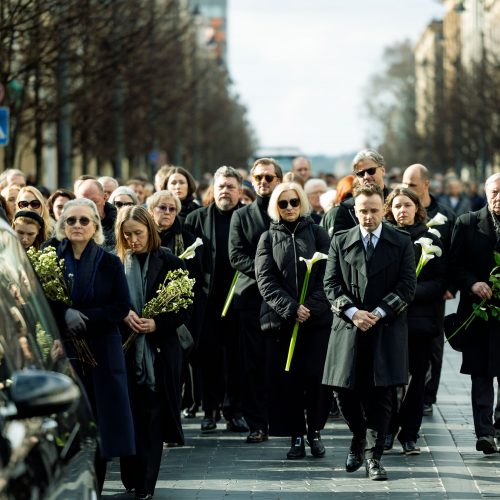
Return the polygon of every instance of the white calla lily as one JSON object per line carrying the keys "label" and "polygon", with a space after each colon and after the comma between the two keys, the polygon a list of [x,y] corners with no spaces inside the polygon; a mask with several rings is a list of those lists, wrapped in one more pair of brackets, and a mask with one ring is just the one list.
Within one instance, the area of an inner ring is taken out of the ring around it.
{"label": "white calla lily", "polygon": [[439,212],[433,217],[433,218],[428,221],[426,225],[430,228],[436,226],[445,224],[445,223],[448,219],[445,215]]}
{"label": "white calla lily", "polygon": [[203,245],[203,242],[201,238],[197,237],[194,243],[187,248],[180,256],[179,254],[179,258],[184,259],[190,259],[194,258],[195,254],[196,248]]}
{"label": "white calla lily", "polygon": [[438,246],[433,244],[433,240],[430,238],[422,237],[415,241],[416,246],[418,244],[422,247],[422,252],[418,263],[416,269],[416,276],[418,277],[423,268],[429,261],[435,257],[442,257],[442,249]]}
{"label": "white calla lily", "polygon": [[436,229],[432,227],[431,227],[426,231],[428,232],[432,234],[433,234],[439,238],[441,238],[441,233]]}
{"label": "white calla lily", "polygon": [[321,260],[326,260],[328,257],[328,255],[320,252],[315,252],[312,257],[311,259],[306,259],[303,257],[299,257],[299,260],[304,261],[306,264],[309,273],[311,272],[312,268],[313,265],[317,262]]}

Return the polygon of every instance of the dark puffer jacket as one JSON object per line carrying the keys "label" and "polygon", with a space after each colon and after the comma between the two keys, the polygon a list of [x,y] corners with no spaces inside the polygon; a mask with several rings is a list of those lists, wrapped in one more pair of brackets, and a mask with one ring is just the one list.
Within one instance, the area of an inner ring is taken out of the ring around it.
{"label": "dark puffer jacket", "polygon": [[[330,240],[326,231],[314,223],[310,217],[302,217],[298,219],[296,227],[292,230],[281,222],[272,222],[269,230],[262,234],[258,246],[255,261],[255,269],[258,288],[264,300],[261,309],[261,327],[263,331],[280,330],[293,327],[296,319],[300,296],[307,268],[305,263],[299,258],[311,259],[315,252],[321,252],[327,254]],[[329,304],[324,293],[323,282],[326,260],[317,262],[313,267],[304,304],[311,312],[311,317],[300,327],[310,329],[330,325],[332,320]]]}

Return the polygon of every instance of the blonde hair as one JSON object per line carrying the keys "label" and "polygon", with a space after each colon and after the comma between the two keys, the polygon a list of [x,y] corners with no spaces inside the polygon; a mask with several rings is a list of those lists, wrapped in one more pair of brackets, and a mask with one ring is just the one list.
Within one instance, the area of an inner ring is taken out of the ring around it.
{"label": "blonde hair", "polygon": [[300,202],[300,210],[299,217],[311,214],[310,213],[310,205],[306,194],[300,184],[293,182],[287,183],[280,183],[273,191],[269,202],[268,213],[271,219],[275,222],[279,222],[280,216],[278,206],[278,201],[280,196],[283,192],[291,190],[296,192]]}
{"label": "blonde hair", "polygon": [[43,229],[43,241],[47,240],[50,236],[53,230],[54,226],[53,220],[50,216],[47,201],[39,190],[33,186],[26,186],[21,188],[17,196],[16,201],[16,211],[18,208],[18,203],[21,199],[24,193],[28,193],[34,196],[41,204],[41,209],[42,211],[41,216],[43,220],[45,225]]}

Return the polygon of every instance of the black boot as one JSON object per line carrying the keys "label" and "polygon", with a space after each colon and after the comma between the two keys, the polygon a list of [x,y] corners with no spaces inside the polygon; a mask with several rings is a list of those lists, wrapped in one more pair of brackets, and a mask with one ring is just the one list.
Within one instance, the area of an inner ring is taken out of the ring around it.
{"label": "black boot", "polygon": [[325,456],[325,448],[322,442],[320,432],[316,430],[312,435],[308,435],[308,445],[310,446],[312,455],[317,458]]}
{"label": "black boot", "polygon": [[304,439],[301,435],[297,437],[292,437],[291,441],[292,445],[290,449],[287,454],[287,459],[298,459],[303,458],[306,456],[305,452],[305,448]]}

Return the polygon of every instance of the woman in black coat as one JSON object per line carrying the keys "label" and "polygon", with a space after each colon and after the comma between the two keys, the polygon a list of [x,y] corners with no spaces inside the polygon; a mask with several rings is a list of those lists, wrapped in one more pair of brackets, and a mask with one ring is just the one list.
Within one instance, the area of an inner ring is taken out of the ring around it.
{"label": "woman in black coat", "polygon": [[[321,441],[320,432],[324,427],[331,403],[331,393],[321,382],[332,317],[323,289],[323,280],[325,261],[319,261],[313,266],[304,305],[299,302],[307,267],[300,258],[311,259],[315,252],[328,253],[329,238],[325,230],[313,223],[309,215],[309,203],[301,186],[296,183],[282,183],[274,190],[270,200],[268,212],[272,220],[270,229],[261,236],[256,254],[255,269],[259,290],[264,300],[261,310],[261,329],[268,333],[270,398],[269,409],[270,435],[291,436],[291,447],[286,457],[290,459],[304,458],[305,454],[304,437],[305,433],[313,455],[317,457],[325,456],[325,449]],[[285,369],[292,331],[296,320],[300,323],[294,355],[289,373]],[[307,414],[307,429],[304,414],[305,409]]]}
{"label": "woman in black coat", "polygon": [[200,205],[195,201],[196,183],[191,173],[182,167],[177,167],[173,166],[167,173],[163,184],[162,189],[169,191],[178,197],[181,203],[181,208],[177,215],[182,225],[183,224],[188,214],[200,207]]}
{"label": "woman in black coat", "polygon": [[[440,302],[446,289],[445,275],[446,271],[445,255],[434,257],[425,265],[417,278],[417,285],[414,299],[409,306],[407,313],[409,364],[411,378],[406,394],[398,412],[393,416],[385,449],[390,449],[394,438],[399,429],[398,438],[406,455],[416,455],[421,453],[416,443],[423,415],[425,381],[430,359],[433,338],[440,334],[440,326],[443,320]],[[385,217],[387,221],[408,232],[414,245],[415,261],[418,264],[422,251],[422,246],[416,242],[421,238],[431,239],[431,244],[442,250],[441,240],[438,236],[429,232],[425,222],[427,218],[426,212],[417,195],[407,188],[395,188],[385,201]]]}
{"label": "woman in black coat", "polygon": [[182,351],[176,330],[186,319],[185,309],[175,313],[162,313],[149,320],[140,316],[143,306],[153,298],[168,272],[177,269],[184,269],[184,263],[168,250],[160,246],[160,241],[153,219],[143,206],[124,207],[119,213],[116,224],[117,253],[124,264],[131,300],[131,307],[124,321],[129,333],[134,332],[138,335],[126,355],[129,369],[129,382],[136,439],[136,456],[121,461],[121,476],[126,489],[135,489],[137,499],[152,498],[158,476],[164,442],[184,444],[184,439],[180,419]]}
{"label": "woman in black coat", "polygon": [[[55,237],[47,241],[45,246],[55,246],[59,257],[64,259],[67,282],[72,283],[71,294],[72,305],[68,306],[62,302],[52,302],[52,306],[69,356],[84,385],[95,415],[100,439],[96,465],[99,484],[102,489],[106,470],[106,459],[135,454],[135,444],[132,417],[127,385],[127,377],[119,324],[128,314],[130,300],[123,267],[119,259],[98,246],[104,241],[99,214],[93,201],[84,198],[68,201],[65,205],[62,213],[56,224]],[[85,340],[97,364],[93,366],[83,362],[77,355],[73,342],[74,337],[81,337]]]}

